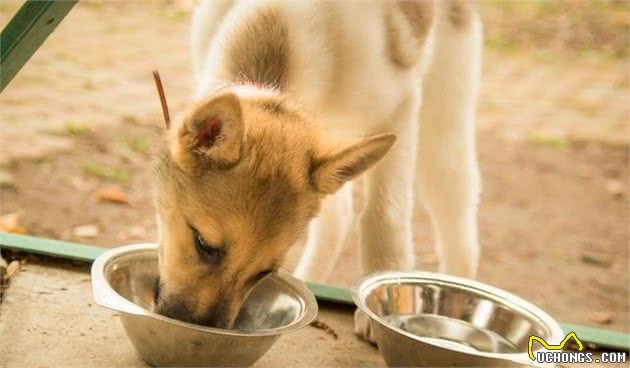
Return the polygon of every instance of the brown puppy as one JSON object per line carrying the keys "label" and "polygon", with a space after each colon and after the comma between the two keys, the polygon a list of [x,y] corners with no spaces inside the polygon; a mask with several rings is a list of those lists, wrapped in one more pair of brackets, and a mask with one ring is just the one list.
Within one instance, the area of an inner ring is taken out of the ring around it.
{"label": "brown puppy", "polygon": [[157,202],[160,244],[160,281],[156,295],[157,312],[176,318],[202,324],[223,327],[231,327],[242,302],[255,282],[278,267],[289,247],[303,236],[309,222],[317,213],[323,197],[336,191],[347,181],[362,173],[383,157],[396,139],[393,134],[381,134],[338,149],[324,145],[317,131],[304,115],[274,91],[244,86],[232,86],[221,90],[192,108],[186,116],[172,127],[157,165]]}

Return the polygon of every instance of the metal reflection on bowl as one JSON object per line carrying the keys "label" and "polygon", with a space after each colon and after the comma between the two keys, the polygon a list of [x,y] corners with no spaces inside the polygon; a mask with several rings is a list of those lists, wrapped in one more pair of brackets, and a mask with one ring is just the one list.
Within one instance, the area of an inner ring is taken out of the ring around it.
{"label": "metal reflection on bowl", "polygon": [[149,364],[159,366],[250,366],[267,352],[280,335],[298,330],[309,324],[317,315],[317,304],[314,296],[302,282],[283,272],[274,272],[258,282],[245,301],[238,316],[233,331],[191,324],[153,313],[154,291],[158,276],[157,265],[157,244],[136,244],[113,249],[98,257],[92,267],[92,283],[95,302],[100,305],[120,312],[120,318],[126,332],[141,358]]}
{"label": "metal reflection on bowl", "polygon": [[559,324],[543,311],[522,299],[504,291],[475,281],[439,274],[424,272],[385,272],[368,276],[359,281],[353,292],[354,301],[371,319],[375,339],[388,365],[393,366],[512,366],[533,365],[527,354],[529,336],[535,335],[557,343],[562,340],[563,334]]}

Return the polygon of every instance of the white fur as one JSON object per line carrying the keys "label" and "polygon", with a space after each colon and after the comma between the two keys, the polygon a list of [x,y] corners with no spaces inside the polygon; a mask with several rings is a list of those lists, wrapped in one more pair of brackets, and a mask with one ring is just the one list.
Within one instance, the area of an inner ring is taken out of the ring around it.
{"label": "white fur", "polygon": [[294,272],[295,275],[302,278],[312,277],[314,267],[318,267],[318,273],[322,275],[328,275],[333,269],[335,265],[334,260],[338,259],[344,244],[353,224],[352,183],[347,183],[334,195],[324,199],[319,216],[311,223],[304,252]]}
{"label": "white fur", "polygon": [[[365,273],[388,269],[413,269],[415,265],[411,220],[414,205],[424,204],[430,212],[441,261],[440,271],[471,277],[476,275],[479,253],[476,228],[476,216],[479,181],[474,139],[474,116],[480,69],[481,25],[476,19],[471,30],[455,30],[438,8],[438,19],[426,41],[417,66],[406,70],[396,67],[386,58],[382,8],[379,1],[340,1],[327,3],[344,21],[336,25],[345,56],[334,59],[333,51],[322,31],[328,15],[322,2],[298,1],[280,3],[288,17],[293,57],[291,84],[292,97],[318,121],[323,131],[331,136],[360,137],[383,132],[397,132],[398,141],[382,161],[367,173],[367,201],[361,217],[361,262]],[[238,1],[231,5],[227,2],[201,4],[195,15],[193,25],[193,55],[197,87],[195,95],[200,98],[230,81],[223,68],[222,43],[248,12],[254,12],[263,2]],[[351,186],[347,184],[336,196],[326,200],[319,218],[313,222],[304,255],[295,272],[306,279],[324,281],[334,265],[353,222]],[[332,98],[330,85],[336,86]]]}
{"label": "white fur", "polygon": [[480,21],[475,21],[470,32],[456,32],[442,17],[438,17],[433,50],[433,64],[424,79],[423,106],[421,110],[418,155],[418,179],[416,183],[416,203],[425,205],[431,216],[440,262],[439,272],[474,278],[478,270],[479,250],[477,235],[477,206],[480,189],[480,183],[475,144],[475,115],[477,98],[480,81],[482,37]]}

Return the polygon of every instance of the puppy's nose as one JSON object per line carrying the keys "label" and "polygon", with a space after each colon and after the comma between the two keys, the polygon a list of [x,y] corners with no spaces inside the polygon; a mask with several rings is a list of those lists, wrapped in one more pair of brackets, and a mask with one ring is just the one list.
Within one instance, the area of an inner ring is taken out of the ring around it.
{"label": "puppy's nose", "polygon": [[177,300],[170,299],[166,301],[162,299],[157,298],[155,307],[154,312],[170,318],[171,318],[185,322],[196,323],[192,311],[188,308],[186,304],[181,301]]}
{"label": "puppy's nose", "polygon": [[228,329],[232,328],[233,322],[229,312],[229,306],[224,303],[219,303],[209,310],[206,316],[201,316],[199,323],[204,325],[217,328]]}
{"label": "puppy's nose", "polygon": [[193,313],[191,309],[183,302],[175,300],[171,300],[167,301],[159,301],[155,309],[156,313],[175,319],[185,322],[211,327],[226,329],[232,328],[233,322],[229,312],[229,307],[225,304],[217,304],[204,313],[200,315]]}

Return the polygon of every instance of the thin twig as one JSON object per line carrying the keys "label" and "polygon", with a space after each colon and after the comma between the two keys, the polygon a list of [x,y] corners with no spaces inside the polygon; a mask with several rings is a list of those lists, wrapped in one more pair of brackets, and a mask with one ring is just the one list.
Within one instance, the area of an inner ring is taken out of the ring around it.
{"label": "thin twig", "polygon": [[157,70],[153,70],[153,75],[158,93],[159,95],[163,113],[166,127],[168,130],[170,127],[170,116],[163,87],[159,73]]}

